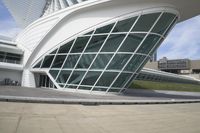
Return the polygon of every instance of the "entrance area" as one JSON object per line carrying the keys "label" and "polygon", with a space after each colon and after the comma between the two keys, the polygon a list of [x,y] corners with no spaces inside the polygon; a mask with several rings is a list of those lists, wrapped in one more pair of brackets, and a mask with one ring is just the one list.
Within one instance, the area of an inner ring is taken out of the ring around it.
{"label": "entrance area", "polygon": [[56,87],[48,76],[44,74],[35,74],[36,81],[37,87],[42,88],[52,88],[56,89]]}

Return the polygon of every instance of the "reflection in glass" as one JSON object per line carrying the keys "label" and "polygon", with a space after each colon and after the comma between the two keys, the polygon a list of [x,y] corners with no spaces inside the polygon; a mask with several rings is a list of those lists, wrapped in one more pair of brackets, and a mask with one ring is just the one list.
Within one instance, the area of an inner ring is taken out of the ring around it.
{"label": "reflection in glass", "polygon": [[68,82],[68,84],[77,84],[77,86],[80,82],[85,73],[84,71],[74,71],[70,78]]}
{"label": "reflection in glass", "polygon": [[57,82],[60,83],[64,83],[65,84],[68,79],[70,75],[71,71],[63,70],[62,70],[59,75],[57,79]]}
{"label": "reflection in glass", "polygon": [[132,32],[140,31],[144,31],[148,32],[151,28],[157,19],[159,17],[160,13],[154,13],[152,14],[146,14],[141,16],[135,26],[133,27]]}
{"label": "reflection in glass", "polygon": [[108,86],[112,83],[114,78],[116,77],[118,73],[116,72],[104,72],[103,74],[96,85],[97,86]]}
{"label": "reflection in glass", "polygon": [[41,68],[49,68],[51,64],[54,57],[54,55],[52,56],[47,56],[45,57],[42,65]]}
{"label": "reflection in glass", "polygon": [[114,23],[112,24],[110,24],[97,29],[96,30],[94,34],[110,33],[108,32],[110,32],[114,25]]}
{"label": "reflection in glass", "polygon": [[141,42],[145,36],[147,34],[129,34],[125,41],[121,47],[119,51],[120,52],[134,52]]}
{"label": "reflection in glass", "polygon": [[116,87],[120,88],[123,87],[128,80],[131,76],[133,74],[127,73],[121,73],[120,75],[115,82],[112,87]]}
{"label": "reflection in glass", "polygon": [[109,65],[107,69],[110,70],[121,70],[127,62],[131,56],[131,54],[116,54],[112,61]]}
{"label": "reflection in glass", "polygon": [[115,52],[125,37],[127,35],[123,34],[119,34],[121,35],[115,34],[117,35],[113,34],[115,35],[110,35],[104,46],[101,51],[102,52]]}
{"label": "reflection in glass", "polygon": [[85,69],[90,68],[88,67],[92,64],[91,63],[93,60],[95,56],[95,54],[83,54],[77,66],[76,65],[76,69]]}
{"label": "reflection in glass", "polygon": [[50,70],[49,72],[54,79],[56,79],[57,75],[59,71],[60,70]]}
{"label": "reflection in glass", "polygon": [[163,34],[172,22],[175,17],[175,15],[170,13],[163,13],[163,14],[155,26],[152,31],[153,32],[161,34]]}
{"label": "reflection in glass", "polygon": [[134,72],[140,65],[142,63],[146,56],[140,55],[134,55],[134,56],[126,67],[125,70],[126,71],[130,71]]}
{"label": "reflection in glass", "polygon": [[118,22],[113,31],[114,32],[129,32],[130,29],[134,23],[137,18],[138,17],[133,17],[135,18],[131,18],[124,20]]}
{"label": "reflection in glass", "polygon": [[61,68],[62,65],[65,59],[66,55],[57,55],[53,64],[52,68]]}
{"label": "reflection in glass", "polygon": [[64,65],[63,68],[74,68],[80,56],[79,54],[75,55],[70,55],[66,58],[68,59],[66,60]]}
{"label": "reflection in glass", "polygon": [[89,44],[86,49],[85,52],[98,52],[100,48],[104,42],[107,36],[108,35],[94,35],[89,43]]}
{"label": "reflection in glass", "polygon": [[86,44],[87,44],[90,37],[86,37],[88,36],[84,37],[78,37],[77,40],[76,40],[71,52],[72,53],[82,53],[82,52],[86,46]]}
{"label": "reflection in glass", "polygon": [[92,87],[100,75],[101,73],[102,72],[89,71],[82,82],[81,85],[92,85]]}
{"label": "reflection in glass", "polygon": [[91,67],[91,69],[104,69],[110,60],[112,58],[113,54],[99,54]]}
{"label": "reflection in glass", "polygon": [[143,43],[140,47],[138,51],[136,52],[139,53],[143,53],[148,54],[150,51],[157,43],[160,38],[158,35],[154,35],[150,34],[150,36],[149,34]]}
{"label": "reflection in glass", "polygon": [[72,41],[71,41],[68,43],[60,47],[59,51],[57,52],[60,53],[68,53],[72,45],[74,40]]}

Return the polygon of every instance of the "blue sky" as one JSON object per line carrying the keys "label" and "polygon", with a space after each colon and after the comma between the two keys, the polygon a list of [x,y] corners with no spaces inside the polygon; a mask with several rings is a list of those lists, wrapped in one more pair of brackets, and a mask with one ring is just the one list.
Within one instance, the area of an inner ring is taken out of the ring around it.
{"label": "blue sky", "polygon": [[[200,59],[200,16],[198,16],[178,24],[174,28],[166,39],[158,50],[158,59],[163,58],[161,57],[166,57],[170,59],[178,59],[183,58],[196,59]],[[0,35],[2,35],[11,37],[15,37],[19,32],[21,29],[17,26],[12,17],[5,7],[3,5],[1,1],[1,0],[0,1]]]}

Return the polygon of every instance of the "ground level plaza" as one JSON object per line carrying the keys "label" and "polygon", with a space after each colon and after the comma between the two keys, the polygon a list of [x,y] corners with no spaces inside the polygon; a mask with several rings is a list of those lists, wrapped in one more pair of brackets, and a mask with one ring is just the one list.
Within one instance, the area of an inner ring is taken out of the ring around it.
{"label": "ground level plaza", "polygon": [[200,131],[199,123],[200,119],[200,104],[187,104],[165,105],[118,105],[108,106],[104,105],[98,106],[68,105],[44,104],[16,103],[0,102],[0,131],[3,133],[65,133],[121,133],[131,133],[135,132],[140,133],[199,133]]}

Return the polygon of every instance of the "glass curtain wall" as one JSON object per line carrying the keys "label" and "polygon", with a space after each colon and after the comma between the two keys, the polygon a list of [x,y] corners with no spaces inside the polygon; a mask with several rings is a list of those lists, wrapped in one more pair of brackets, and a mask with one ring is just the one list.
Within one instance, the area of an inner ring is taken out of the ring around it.
{"label": "glass curtain wall", "polygon": [[160,45],[170,30],[176,22],[178,17],[174,14],[165,12],[155,12],[157,13],[145,14],[138,16],[128,18],[103,26],[83,35],[78,36],[78,37],[54,50],[48,54],[33,67],[39,69],[49,68],[49,72],[59,86],[64,89],[76,89],[92,91],[115,92],[121,92],[125,88],[135,79],[137,75],[149,59],[151,55]]}

